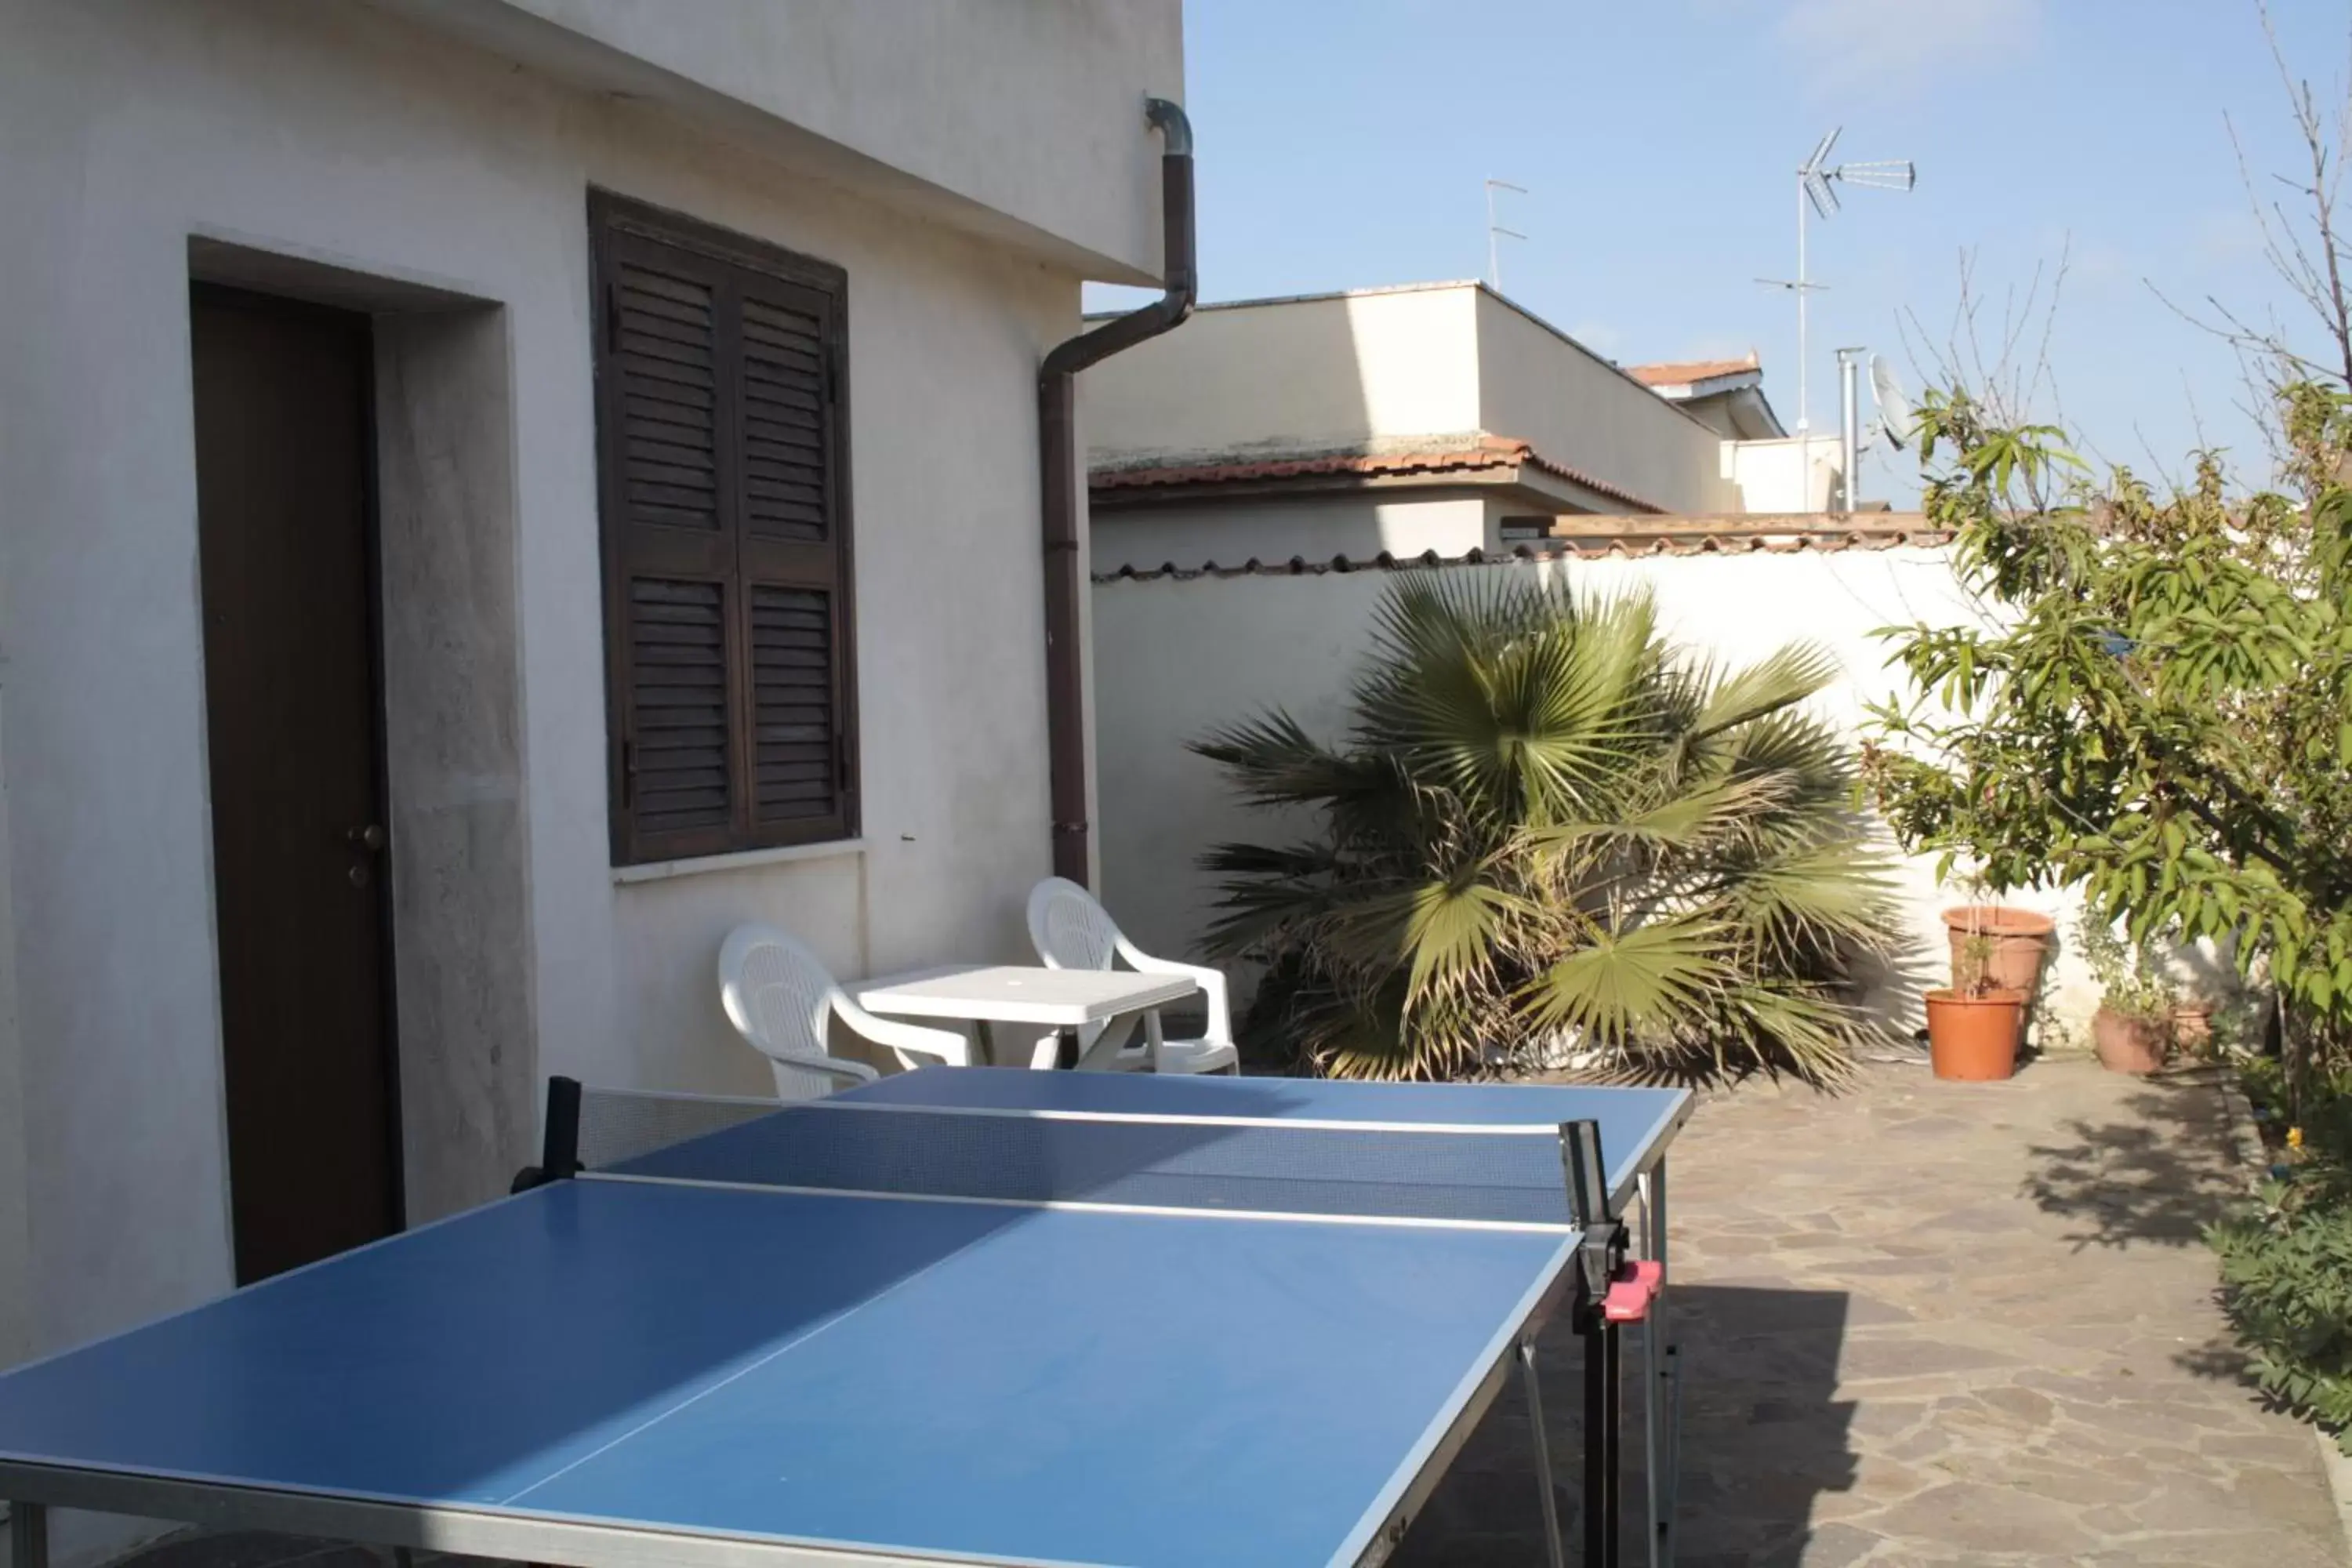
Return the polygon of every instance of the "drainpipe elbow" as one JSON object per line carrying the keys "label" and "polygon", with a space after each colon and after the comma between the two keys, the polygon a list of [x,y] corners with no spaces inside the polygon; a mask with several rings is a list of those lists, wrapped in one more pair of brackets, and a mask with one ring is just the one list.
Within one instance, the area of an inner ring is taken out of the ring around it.
{"label": "drainpipe elbow", "polygon": [[1156,97],[1147,97],[1145,105],[1148,122],[1162,135],[1164,156],[1188,156],[1192,154],[1192,132],[1187,114],[1181,105],[1171,100]]}

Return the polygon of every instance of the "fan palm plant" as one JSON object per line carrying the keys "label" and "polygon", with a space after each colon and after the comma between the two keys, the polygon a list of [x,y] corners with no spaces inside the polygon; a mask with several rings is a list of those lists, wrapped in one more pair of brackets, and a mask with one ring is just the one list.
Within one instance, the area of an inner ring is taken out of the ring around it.
{"label": "fan palm plant", "polygon": [[1847,747],[1803,707],[1835,673],[1823,652],[1793,646],[1744,669],[1724,669],[1668,646],[1646,593],[1595,599],[1509,572],[1402,574],[1383,599],[1344,745],[1324,746],[1281,711],[1252,719],[1196,742],[1253,805],[1311,813],[1314,827],[1289,844],[1223,844],[1203,857],[1222,885],[1212,947],[1265,967],[1243,1033],[1256,1054],[1350,1078],[1441,1078],[1579,1048],[1640,1076],[1696,1076],[1759,1068],[1833,1081],[1879,1026],[1846,998],[1849,965],[1895,942],[1883,863],[1856,813]]}

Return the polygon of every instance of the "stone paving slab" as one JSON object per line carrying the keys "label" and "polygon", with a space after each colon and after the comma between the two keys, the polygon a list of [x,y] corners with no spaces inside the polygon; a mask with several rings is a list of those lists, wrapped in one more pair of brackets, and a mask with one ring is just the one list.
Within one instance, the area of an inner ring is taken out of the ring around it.
{"label": "stone paving slab", "polygon": [[[1680,1563],[1690,1568],[1755,1564],[2197,1564],[2200,1568],[2342,1568],[2347,1548],[2311,1430],[2263,1409],[2243,1381],[2213,1299],[2214,1263],[2199,1229],[2248,1184],[2230,1099],[2210,1076],[2137,1081],[2064,1060],[2040,1064],[2001,1085],[1945,1084],[1908,1063],[1878,1066],[1847,1096],[1756,1084],[1708,1098],[1687,1126],[1671,1161],[1677,1331],[1686,1368]],[[1490,1416],[1394,1560],[1402,1568],[1483,1568],[1542,1561],[1523,1412],[1508,1395]],[[1545,1342],[1547,1415],[1565,1478],[1575,1479],[1580,1351],[1571,1333]]]}

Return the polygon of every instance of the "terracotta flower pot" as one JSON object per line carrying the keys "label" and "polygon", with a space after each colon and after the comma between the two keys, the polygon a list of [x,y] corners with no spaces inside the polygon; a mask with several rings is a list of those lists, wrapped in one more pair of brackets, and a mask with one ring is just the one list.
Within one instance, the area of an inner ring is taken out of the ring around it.
{"label": "terracotta flower pot", "polygon": [[2001,1080],[2013,1075],[2021,1033],[2022,1012],[2028,995],[2021,990],[2008,990],[1971,995],[1950,990],[1929,990],[1925,995],[1932,1067],[1936,1078],[1960,1080]]}
{"label": "terracotta flower pot", "polygon": [[2163,1066],[2170,1042],[2169,1019],[2119,1013],[2102,1006],[2093,1015],[2092,1028],[2095,1053],[2107,1070],[2140,1075],[2153,1073]]}
{"label": "terracotta flower pot", "polygon": [[2183,1049],[2194,1050],[2211,1039],[2214,1005],[2202,1000],[2189,1000],[2174,1005],[2171,1015],[2172,1038]]}
{"label": "terracotta flower pot", "polygon": [[2023,991],[2029,1001],[2037,988],[2040,973],[2055,926],[2051,916],[1999,904],[1950,909],[1941,913],[1948,929],[1954,986],[1958,989],[1969,984],[1967,946],[1973,933],[1988,938],[1991,950],[1984,963],[1983,981],[1994,989]]}

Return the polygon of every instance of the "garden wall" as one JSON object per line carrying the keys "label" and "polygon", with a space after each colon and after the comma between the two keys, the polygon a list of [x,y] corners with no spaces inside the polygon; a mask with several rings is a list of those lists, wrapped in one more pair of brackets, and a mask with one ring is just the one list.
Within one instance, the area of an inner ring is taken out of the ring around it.
{"label": "garden wall", "polygon": [[[1337,739],[1345,726],[1349,689],[1369,648],[1373,612],[1395,569],[1367,565],[1104,577],[1094,587],[1102,886],[1107,904],[1142,947],[1172,955],[1196,953],[1216,895],[1195,859],[1213,842],[1287,837],[1279,819],[1239,805],[1213,766],[1186,749],[1186,742],[1265,708],[1283,708],[1319,739]],[[1666,634],[1724,662],[1749,662],[1794,639],[1816,641],[1840,663],[1842,679],[1818,700],[1825,716],[1858,733],[1865,707],[1904,689],[1874,631],[1895,624],[1965,625],[1982,613],[1954,577],[1948,548],[1831,542],[1828,545],[1441,564],[1428,570],[1516,574],[1606,593],[1645,584],[1656,594]],[[1939,910],[1963,900],[1936,881],[1932,857],[1903,861],[1898,892],[1911,944],[1907,973],[1886,976],[1878,997],[1906,1030],[1920,1026],[1919,987],[1942,984],[1948,962]],[[2028,892],[2009,901],[2056,914],[2063,949],[2045,980],[2045,1016],[2077,1032],[2098,999],[2079,963],[2063,945],[2072,922],[2072,899]]]}

